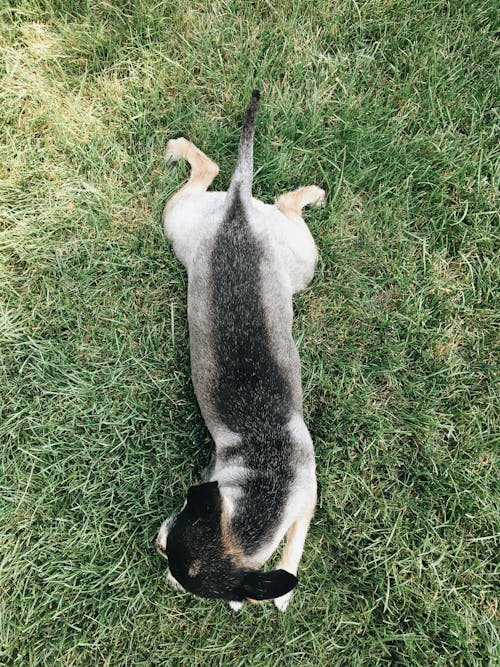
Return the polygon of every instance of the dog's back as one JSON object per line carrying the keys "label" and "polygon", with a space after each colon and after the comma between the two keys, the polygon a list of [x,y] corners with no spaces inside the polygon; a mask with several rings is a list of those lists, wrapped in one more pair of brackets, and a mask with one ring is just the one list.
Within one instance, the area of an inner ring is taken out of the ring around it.
{"label": "dog's back", "polygon": [[252,97],[244,125],[236,169],[223,205],[219,209],[217,223],[206,228],[213,231],[205,237],[191,263],[189,279],[189,315],[191,358],[194,386],[200,406],[217,445],[216,468],[211,476],[221,483],[228,474],[238,483],[231,529],[245,553],[254,553],[265,546],[283,519],[297,475],[297,459],[312,458],[312,448],[305,426],[298,439],[295,425],[302,417],[300,361],[292,336],[292,291],[287,281],[282,258],[269,237],[274,221],[271,214],[282,217],[273,207],[266,207],[251,197],[253,128],[256,97]]}

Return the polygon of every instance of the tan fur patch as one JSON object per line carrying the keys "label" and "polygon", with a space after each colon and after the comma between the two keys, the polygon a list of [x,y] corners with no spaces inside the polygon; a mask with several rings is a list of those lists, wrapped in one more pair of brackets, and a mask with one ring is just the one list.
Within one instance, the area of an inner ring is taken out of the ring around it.
{"label": "tan fur patch", "polygon": [[294,191],[282,195],[276,200],[276,204],[280,211],[293,220],[297,220],[302,221],[301,211],[306,206],[311,204],[320,205],[324,204],[325,193],[321,188],[314,186],[305,186]]}
{"label": "tan fur patch", "polygon": [[302,554],[305,541],[309,527],[310,522],[314,514],[316,499],[315,498],[310,510],[298,519],[292,523],[287,532],[286,537],[286,541],[278,567],[296,575],[298,567]]}
{"label": "tan fur patch", "polygon": [[230,556],[238,567],[253,567],[253,563],[247,558],[245,556],[240,546],[235,540],[230,528],[230,519],[226,504],[222,499],[221,524],[222,541],[225,553]]}
{"label": "tan fur patch", "polygon": [[189,194],[205,192],[219,172],[219,167],[192,143],[182,137],[177,139],[169,141],[167,145],[166,158],[173,162],[183,159],[187,160],[191,167],[190,177],[187,183],[178,190],[165,205],[165,210],[180,197]]}

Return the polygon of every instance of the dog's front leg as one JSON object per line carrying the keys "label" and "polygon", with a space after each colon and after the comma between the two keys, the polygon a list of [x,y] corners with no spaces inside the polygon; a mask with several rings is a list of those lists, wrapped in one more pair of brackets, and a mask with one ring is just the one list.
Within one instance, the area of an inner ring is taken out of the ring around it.
{"label": "dog's front leg", "polygon": [[[303,551],[305,541],[314,510],[314,507],[309,513],[301,517],[294,522],[287,531],[286,542],[281,559],[276,569],[282,569],[296,576],[298,568]],[[274,599],[274,603],[281,612],[285,612],[293,594],[293,590],[285,595]]]}

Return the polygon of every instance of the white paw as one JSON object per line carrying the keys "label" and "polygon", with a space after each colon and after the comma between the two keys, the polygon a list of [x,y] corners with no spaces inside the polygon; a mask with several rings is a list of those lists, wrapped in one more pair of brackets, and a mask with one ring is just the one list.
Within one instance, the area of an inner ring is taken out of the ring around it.
{"label": "white paw", "polygon": [[181,137],[176,139],[169,140],[167,144],[165,155],[166,161],[172,163],[177,161],[183,158],[185,154],[185,147],[188,142],[185,138]]}
{"label": "white paw", "polygon": [[176,590],[181,592],[185,592],[185,590],[183,586],[174,578],[170,571],[171,570],[168,570],[167,575],[167,579],[172,588]]}
{"label": "white paw", "polygon": [[273,601],[278,610],[283,613],[287,610],[288,606],[293,594],[293,591],[290,591],[290,592],[280,597],[274,599]]}
{"label": "white paw", "polygon": [[162,557],[167,558],[166,552],[167,544],[167,540],[169,531],[173,522],[174,517],[170,517],[163,522],[157,535],[156,540],[156,548],[158,552]]}
{"label": "white paw", "polygon": [[233,611],[237,612],[241,610],[243,606],[243,601],[229,601],[229,603],[228,603],[230,607]]}
{"label": "white paw", "polygon": [[322,207],[325,205],[326,195],[325,191],[317,186],[310,186],[310,190],[312,197],[312,205]]}

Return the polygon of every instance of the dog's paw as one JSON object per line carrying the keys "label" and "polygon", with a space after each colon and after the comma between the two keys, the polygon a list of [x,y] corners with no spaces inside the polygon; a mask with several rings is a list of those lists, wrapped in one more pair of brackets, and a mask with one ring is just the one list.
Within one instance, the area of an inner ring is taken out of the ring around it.
{"label": "dog's paw", "polygon": [[171,587],[175,590],[181,592],[186,592],[184,588],[173,576],[168,569],[167,574],[167,579]]}
{"label": "dog's paw", "polygon": [[313,185],[314,186],[310,186],[311,199],[311,203],[313,206],[322,207],[325,205],[326,195],[325,191],[321,188]]}
{"label": "dog's paw", "polygon": [[244,603],[242,602],[244,601],[229,601],[228,603],[231,609],[235,612],[239,612],[242,608]]}
{"label": "dog's paw", "polygon": [[287,610],[288,606],[293,594],[293,591],[290,591],[290,592],[280,597],[274,599],[273,601],[276,607],[279,611],[283,613]]}
{"label": "dog's paw", "polygon": [[165,160],[170,163],[176,162],[184,157],[185,153],[186,145],[188,142],[185,138],[181,137],[176,139],[169,140],[167,144],[165,155]]}

